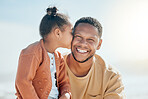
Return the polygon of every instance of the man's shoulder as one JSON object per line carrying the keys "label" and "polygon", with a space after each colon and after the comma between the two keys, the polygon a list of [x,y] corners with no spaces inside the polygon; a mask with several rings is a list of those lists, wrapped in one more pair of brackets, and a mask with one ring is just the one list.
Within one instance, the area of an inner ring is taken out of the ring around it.
{"label": "man's shoulder", "polygon": [[[102,69],[102,73],[101,77],[102,75],[102,80],[103,90],[105,90],[105,97],[111,98],[112,97],[117,97],[121,99],[123,99],[124,96],[125,98],[124,94],[123,89],[124,91],[124,86],[122,82],[122,77],[119,71],[113,66],[104,61],[99,55],[94,55],[96,56],[96,60],[100,60],[98,62],[98,64],[101,64],[99,63],[100,61],[103,65],[98,65],[98,69],[99,68],[101,67]],[[107,94],[111,94],[113,95],[108,95],[107,97]]]}
{"label": "man's shoulder", "polygon": [[113,73],[118,74],[119,73],[117,69],[112,65],[108,63],[103,59],[102,58],[102,57],[96,54],[95,55],[95,56],[97,64],[99,64],[100,67],[101,65],[102,70],[103,68],[104,73]]}

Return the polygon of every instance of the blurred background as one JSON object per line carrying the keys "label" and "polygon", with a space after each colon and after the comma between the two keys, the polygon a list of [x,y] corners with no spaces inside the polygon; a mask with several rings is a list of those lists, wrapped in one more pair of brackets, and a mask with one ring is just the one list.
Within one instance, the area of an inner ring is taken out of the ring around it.
{"label": "blurred background", "polygon": [[[19,55],[21,50],[26,47],[30,44],[36,41],[40,40],[39,29],[39,25],[42,18],[46,13],[46,8],[49,6],[56,6],[59,10],[59,12],[66,14],[70,17],[71,22],[74,24],[76,20],[82,17],[86,16],[90,16],[95,18],[99,20],[103,27],[103,42],[100,50],[96,52],[98,54],[110,64],[117,68],[120,72],[122,74],[123,82],[125,86],[125,92],[127,99],[148,99],[148,65],[148,0],[0,0],[0,53],[1,51],[0,60],[0,99],[15,99],[15,79],[17,68]],[[66,49],[58,49],[62,53],[69,51]]]}

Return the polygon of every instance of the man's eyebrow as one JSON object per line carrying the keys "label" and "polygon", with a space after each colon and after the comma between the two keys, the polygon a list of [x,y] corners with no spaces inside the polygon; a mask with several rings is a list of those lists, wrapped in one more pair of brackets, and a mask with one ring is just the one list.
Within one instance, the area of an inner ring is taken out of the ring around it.
{"label": "man's eyebrow", "polygon": [[75,32],[74,35],[82,35],[78,32]]}
{"label": "man's eyebrow", "polygon": [[76,34],[80,34],[81,36],[81,33],[77,32],[74,33]]}
{"label": "man's eyebrow", "polygon": [[94,37],[90,37],[89,39],[95,39],[97,37],[92,36]]}

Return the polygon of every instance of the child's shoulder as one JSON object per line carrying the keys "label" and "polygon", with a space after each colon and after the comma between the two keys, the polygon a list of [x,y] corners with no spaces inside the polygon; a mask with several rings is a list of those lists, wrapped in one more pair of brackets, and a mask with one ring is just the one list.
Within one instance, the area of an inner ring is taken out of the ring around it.
{"label": "child's shoulder", "polygon": [[22,54],[25,54],[23,55],[28,54],[33,54],[38,53],[38,50],[39,52],[41,48],[40,43],[38,40],[37,42],[35,42],[29,45],[25,48],[22,50]]}

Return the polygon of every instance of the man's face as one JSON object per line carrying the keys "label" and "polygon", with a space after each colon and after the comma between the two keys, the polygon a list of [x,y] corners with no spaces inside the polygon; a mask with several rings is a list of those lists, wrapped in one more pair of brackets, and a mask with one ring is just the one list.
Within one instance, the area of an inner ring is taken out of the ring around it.
{"label": "man's face", "polygon": [[97,28],[89,24],[85,23],[79,23],[77,27],[76,27],[74,31],[74,35],[71,48],[72,54],[74,58],[77,62],[83,63],[88,60],[91,59],[94,54],[95,54],[96,50],[100,48],[102,41],[99,37]]}

